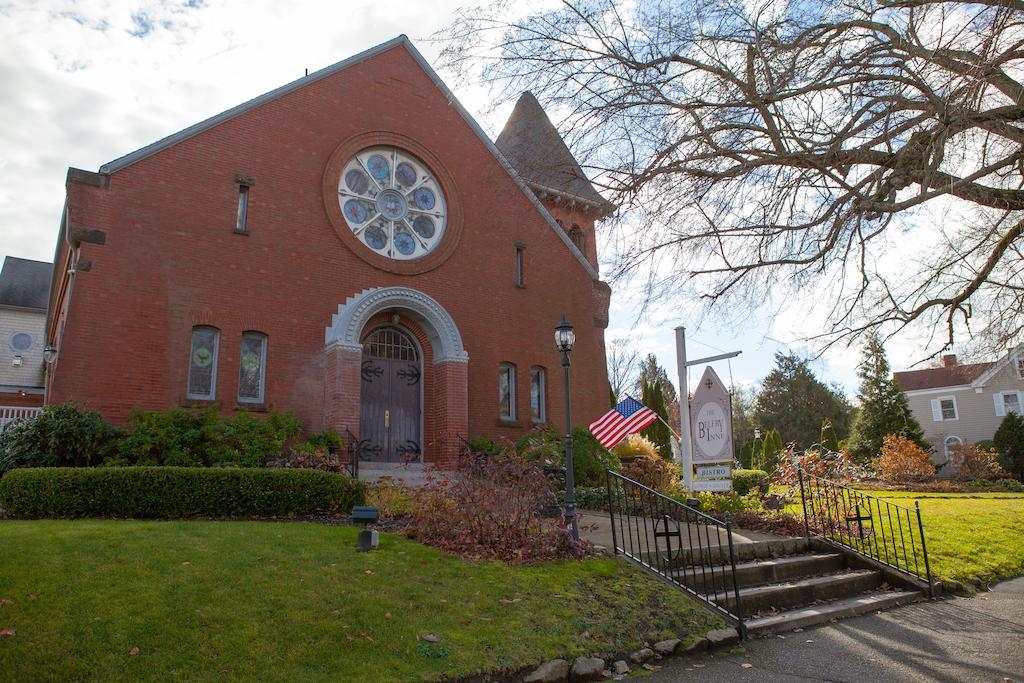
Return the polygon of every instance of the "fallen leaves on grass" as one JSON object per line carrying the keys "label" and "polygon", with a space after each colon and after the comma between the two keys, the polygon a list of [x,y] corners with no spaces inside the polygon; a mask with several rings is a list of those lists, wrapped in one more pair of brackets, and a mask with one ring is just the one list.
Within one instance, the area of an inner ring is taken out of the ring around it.
{"label": "fallen leaves on grass", "polygon": [[0,637],[11,637],[16,635],[16,631],[14,628],[6,627],[1,629],[0,630]]}
{"label": "fallen leaves on grass", "polygon": [[138,655],[140,651],[139,647],[135,646],[134,646],[129,650],[128,655],[131,656],[136,656]]}

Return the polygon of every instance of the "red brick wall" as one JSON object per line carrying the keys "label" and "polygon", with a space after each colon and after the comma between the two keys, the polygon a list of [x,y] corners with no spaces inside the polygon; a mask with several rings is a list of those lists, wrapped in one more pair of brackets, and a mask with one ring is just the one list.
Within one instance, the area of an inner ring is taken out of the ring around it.
{"label": "red brick wall", "polygon": [[[66,331],[50,384],[51,402],[82,401],[118,422],[135,406],[158,410],[184,402],[191,326],[208,323],[221,329],[216,396],[226,411],[235,408],[241,333],[252,328],[268,335],[266,407],[294,410],[311,431],[342,419],[358,423],[358,372],[353,378],[336,351],[324,350],[324,331],[345,299],[371,286],[406,286],[428,293],[444,306],[458,325],[470,363],[433,366],[437,386],[451,387],[458,372],[467,372],[468,398],[449,393],[447,400],[466,404],[466,437],[479,434],[516,436],[529,426],[529,368],[540,364],[548,369],[548,416],[556,424],[563,423],[559,358],[553,343],[553,328],[563,313],[577,326],[577,348],[573,354],[574,422],[583,425],[608,408],[603,330],[593,325],[592,278],[403,47],[398,47],[259,107],[110,175],[108,189],[70,182],[68,189],[72,223],[107,231],[106,245],[82,245],[82,258],[93,261],[92,272],[77,274],[65,322]],[[389,274],[356,257],[333,229],[323,206],[323,174],[332,153],[344,139],[378,129],[407,137],[430,151],[451,183],[445,189],[449,203],[458,202],[464,225],[456,248],[437,268],[415,275]],[[513,428],[498,424],[497,367],[504,360],[517,364],[517,413],[527,417]],[[234,234],[238,173],[256,178],[249,197],[248,235]],[[514,287],[515,243],[526,243],[526,288]],[[431,429],[439,436],[463,422],[457,418]]]}

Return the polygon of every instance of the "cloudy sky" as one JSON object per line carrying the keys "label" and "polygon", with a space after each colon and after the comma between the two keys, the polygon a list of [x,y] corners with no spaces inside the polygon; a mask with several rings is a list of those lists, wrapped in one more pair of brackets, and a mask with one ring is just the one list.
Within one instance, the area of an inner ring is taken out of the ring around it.
{"label": "cloudy sky", "polygon": [[[76,3],[53,0],[0,0],[0,216],[0,254],[43,260],[52,260],[68,166],[94,170],[104,163],[287,82],[405,32],[431,62],[441,48],[427,39],[451,20],[459,0],[339,0],[319,2],[263,2],[259,0],[182,0],[175,2],[100,0]],[[712,355],[721,350],[743,350],[741,358],[717,366],[723,378],[750,385],[768,373],[775,350],[806,352],[795,340],[807,330],[809,315],[799,304],[777,313],[763,310],[739,325],[732,318],[719,328],[709,324],[690,332],[690,357]],[[637,321],[638,290],[628,285],[616,288],[609,338],[628,335],[644,350],[656,353],[675,377],[674,326],[689,322],[678,318],[680,307],[668,307]],[[820,375],[854,393],[856,354],[842,350],[814,362]],[[487,99],[484,89],[459,86],[455,92],[471,112],[484,112]],[[891,345],[890,357],[897,369],[916,359],[912,344]],[[511,107],[504,107],[479,121],[495,137]]]}

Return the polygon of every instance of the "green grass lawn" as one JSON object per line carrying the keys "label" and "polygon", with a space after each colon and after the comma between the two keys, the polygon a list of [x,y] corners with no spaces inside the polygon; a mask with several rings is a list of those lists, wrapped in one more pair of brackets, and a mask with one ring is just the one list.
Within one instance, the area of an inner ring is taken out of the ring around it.
{"label": "green grass lawn", "polygon": [[[684,596],[615,559],[598,559],[515,566],[495,562],[469,563],[393,535],[381,535],[381,547],[373,553],[355,553],[356,529],[299,523],[218,522],[0,521],[0,629],[15,629],[17,635],[0,638],[0,680],[404,680],[466,675],[483,670],[512,669],[560,656],[626,650],[647,639],[702,633],[723,623]],[[439,643],[421,639],[424,634],[437,634]]]}
{"label": "green grass lawn", "polygon": [[871,494],[898,503],[912,506],[915,499],[920,501],[924,530],[933,574],[943,579],[964,581],[986,576],[992,580],[1007,578],[1024,574],[1024,494],[1002,493],[981,493],[977,494],[890,492],[871,491]]}

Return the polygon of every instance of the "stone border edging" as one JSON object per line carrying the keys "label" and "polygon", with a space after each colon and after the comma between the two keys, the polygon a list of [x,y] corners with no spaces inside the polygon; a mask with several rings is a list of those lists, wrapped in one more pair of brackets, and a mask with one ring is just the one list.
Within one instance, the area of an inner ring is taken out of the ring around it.
{"label": "stone border edging", "polygon": [[636,667],[657,660],[669,657],[692,656],[733,647],[740,643],[740,637],[736,628],[729,627],[710,631],[683,648],[681,638],[663,640],[627,654],[621,653],[606,660],[600,657],[583,655],[570,662],[564,659],[551,660],[536,667],[525,668],[505,679],[527,683],[562,683],[566,681],[590,681],[620,678],[626,676]]}

